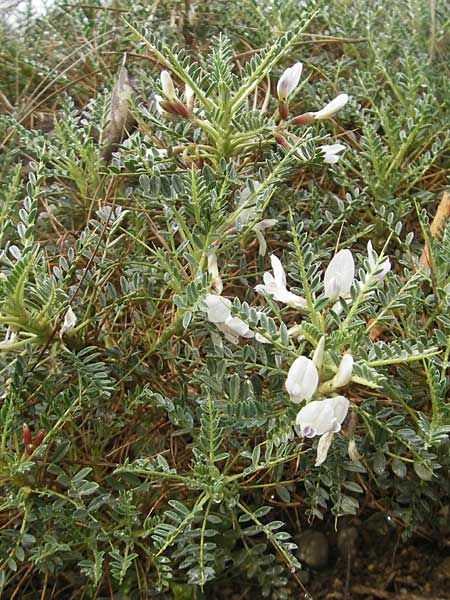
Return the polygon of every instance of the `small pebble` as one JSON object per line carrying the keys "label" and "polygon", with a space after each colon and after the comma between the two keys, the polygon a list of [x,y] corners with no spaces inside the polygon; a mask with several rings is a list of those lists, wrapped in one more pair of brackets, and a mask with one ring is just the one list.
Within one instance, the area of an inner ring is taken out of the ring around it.
{"label": "small pebble", "polygon": [[447,556],[434,568],[433,573],[433,578],[441,582],[450,581],[450,556]]}
{"label": "small pebble", "polygon": [[301,562],[302,562],[312,569],[323,569],[328,565],[329,553],[329,546],[327,538],[324,534],[319,531],[312,529],[307,529],[296,537],[296,541],[299,547],[299,557]]}
{"label": "small pebble", "polygon": [[337,535],[337,544],[340,555],[345,559],[352,559],[356,557],[358,549],[358,542],[359,534],[357,528],[349,526],[351,527],[346,527],[340,530]]}

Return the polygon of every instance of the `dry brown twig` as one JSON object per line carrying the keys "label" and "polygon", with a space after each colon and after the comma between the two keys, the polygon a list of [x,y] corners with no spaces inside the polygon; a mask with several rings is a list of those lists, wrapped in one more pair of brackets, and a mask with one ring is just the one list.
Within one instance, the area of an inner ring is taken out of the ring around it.
{"label": "dry brown twig", "polygon": [[[439,234],[439,232],[445,223],[446,219],[450,216],[450,191],[445,190],[439,204],[434,218],[430,227],[431,234],[435,239]],[[429,250],[427,242],[419,260],[420,264],[425,268],[430,267],[429,256]]]}

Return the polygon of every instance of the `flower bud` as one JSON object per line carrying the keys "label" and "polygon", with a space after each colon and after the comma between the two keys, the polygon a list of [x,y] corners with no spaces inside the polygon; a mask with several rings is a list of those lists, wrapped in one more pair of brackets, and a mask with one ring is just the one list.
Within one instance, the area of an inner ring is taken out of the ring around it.
{"label": "flower bud", "polygon": [[190,113],[188,109],[182,102],[178,100],[174,100],[172,103],[173,108],[175,109],[176,113],[184,117],[188,117]]}
{"label": "flower bud", "polygon": [[194,99],[195,95],[194,91],[190,86],[186,84],[185,89],[185,97],[187,108],[191,111],[193,110],[194,106]]}
{"label": "flower bud", "polygon": [[31,443],[32,439],[31,432],[29,427],[27,424],[23,424],[22,431],[23,429],[23,441],[25,445],[27,445]]}
{"label": "flower bud", "polygon": [[67,331],[71,329],[75,326],[77,322],[77,318],[71,307],[70,305],[65,315],[63,324],[60,330],[60,337],[62,337],[66,331]]}
{"label": "flower bud", "polygon": [[162,90],[165,96],[170,100],[175,100],[176,98],[175,90],[174,86],[173,81],[170,74],[167,70],[163,70],[160,74],[160,78]]}
{"label": "flower bud", "polygon": [[286,69],[283,73],[278,82],[277,87],[277,93],[278,97],[281,102],[287,102],[288,98],[297,86],[300,80],[303,64],[298,62],[291,67]]}
{"label": "flower bud", "polygon": [[288,118],[289,112],[289,106],[287,102],[283,102],[279,101],[278,106],[278,110],[280,117],[282,120],[286,120]]}
{"label": "flower bud", "polygon": [[289,143],[285,137],[280,134],[275,134],[275,136],[274,136],[277,143],[287,150],[290,150],[291,147]]}
{"label": "flower bud", "polygon": [[40,445],[44,438],[46,431],[45,429],[41,429],[35,436],[33,440],[33,447],[35,448]]}
{"label": "flower bud", "polygon": [[223,292],[223,284],[219,273],[217,259],[216,253],[212,252],[208,254],[208,272],[211,276],[211,285],[213,290],[219,295]]}
{"label": "flower bud", "polygon": [[314,363],[317,369],[320,371],[323,361],[325,345],[325,336],[322,336],[320,339],[318,344],[315,350],[312,360]]}
{"label": "flower bud", "polygon": [[310,112],[295,116],[291,121],[292,124],[298,125],[302,125],[310,123],[314,120],[314,113]]}
{"label": "flower bud", "polygon": [[333,388],[335,389],[347,385],[350,381],[353,369],[354,360],[351,354],[347,353],[342,358],[335,376],[332,381]]}
{"label": "flower bud", "polygon": [[[391,263],[389,258],[386,258],[382,263],[378,265],[378,270],[377,274],[373,276],[375,280],[382,282],[385,276],[391,269]],[[367,244],[368,260],[371,271],[375,271],[376,258],[371,241],[369,240]]]}
{"label": "flower bud", "polygon": [[162,99],[158,102],[158,106],[163,110],[162,114],[164,114],[164,112],[169,113],[172,115],[178,115],[178,113],[176,109],[172,103],[167,100]]}

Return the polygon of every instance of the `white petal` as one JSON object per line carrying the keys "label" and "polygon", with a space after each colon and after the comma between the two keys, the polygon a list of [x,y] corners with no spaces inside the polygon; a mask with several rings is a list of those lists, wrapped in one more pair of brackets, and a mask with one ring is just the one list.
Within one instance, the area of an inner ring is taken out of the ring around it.
{"label": "white petal", "polygon": [[355,270],[354,260],[351,252],[347,249],[343,249],[336,254],[330,262],[326,270],[324,280],[325,296],[333,300],[336,296],[329,295],[330,285],[334,277],[339,291],[339,297],[349,293],[352,284],[354,280]]}
{"label": "white petal", "polygon": [[354,361],[352,355],[347,352],[342,358],[335,376],[332,381],[333,387],[336,388],[342,387],[348,384],[350,380],[352,374]]}
{"label": "white petal", "polygon": [[314,352],[313,358],[312,359],[318,370],[320,370],[322,366],[325,346],[325,336],[322,336],[320,339],[318,344]]}
{"label": "white petal", "polygon": [[255,224],[256,225],[252,228],[255,230],[263,231],[267,228],[273,227],[274,225],[278,223],[278,219],[265,219],[261,221]]}
{"label": "white petal", "polygon": [[156,107],[157,111],[160,115],[164,115],[165,113],[164,109],[161,106],[160,102],[164,100],[163,97],[157,94],[154,96],[156,103]]}
{"label": "white petal", "polygon": [[358,451],[357,448],[354,438],[353,438],[349,441],[348,448],[348,453],[351,460],[356,463],[360,462],[361,456]]}
{"label": "white petal", "polygon": [[[238,317],[229,316],[225,321],[224,324],[232,333],[239,336],[243,336],[248,337],[247,335],[249,332],[249,328],[248,324]],[[254,334],[251,331],[249,337],[253,337]]]}
{"label": "white petal", "polygon": [[286,69],[281,76],[277,84],[277,92],[279,100],[285,102],[290,94],[294,91],[298,84],[300,80],[303,64],[298,62],[291,67]]}
{"label": "white petal", "polygon": [[222,296],[211,294],[207,294],[205,298],[205,302],[207,306],[208,320],[214,323],[224,322],[231,314],[230,307],[232,302],[227,298],[223,298]]}
{"label": "white petal", "polygon": [[274,295],[274,299],[285,304],[294,308],[305,308],[307,305],[306,301],[304,298],[293,293],[284,288],[285,289],[278,290]]}
{"label": "white petal", "polygon": [[211,280],[212,288],[220,295],[223,290],[223,283],[219,273],[218,267],[217,256],[213,251],[208,254],[208,272],[211,276]]}
{"label": "white petal", "polygon": [[64,319],[63,327],[65,331],[75,326],[77,321],[77,318],[71,307],[69,306]]}
{"label": "white petal", "polygon": [[224,334],[227,340],[237,345],[239,341],[239,337],[223,323],[216,323],[217,328],[221,330]]}
{"label": "white petal", "polygon": [[315,435],[321,435],[328,432],[336,433],[341,429],[341,425],[347,414],[349,406],[349,401],[342,396],[310,402],[299,411],[296,418],[296,424],[300,429],[302,435],[305,435],[305,431],[314,430]]}
{"label": "white petal", "polygon": [[349,98],[347,94],[342,93],[335,98],[327,104],[319,111],[314,113],[314,119],[319,120],[326,119],[332,116],[347,104]]}
{"label": "white petal", "polygon": [[258,333],[256,333],[255,336],[255,340],[259,342],[264,344],[268,344],[272,343],[271,340],[264,336]]}
{"label": "white petal", "polygon": [[342,396],[339,396],[328,399],[329,402],[332,403],[334,415],[339,424],[342,424],[346,417],[348,412],[350,403],[348,399]]}
{"label": "white petal", "polygon": [[370,265],[371,270],[373,270],[375,263],[374,251],[373,250],[372,242],[369,240],[367,244],[367,248],[369,267]]}
{"label": "white petal", "polygon": [[315,466],[319,466],[325,462],[329,450],[335,433],[329,432],[324,434],[320,437],[317,449],[317,455],[316,459]]}
{"label": "white petal", "polygon": [[193,89],[187,84],[185,86],[185,97],[186,103],[189,109],[192,109],[194,104],[194,99],[195,93]]}
{"label": "white petal", "polygon": [[[324,281],[324,290],[325,296],[331,300],[336,300],[339,296],[340,290],[336,276],[332,276]],[[326,273],[325,276],[326,278]],[[334,311],[334,306],[333,309]]]}
{"label": "white petal", "polygon": [[305,399],[308,400],[313,396],[317,388],[319,380],[317,369],[313,362],[305,356],[299,356],[290,367],[285,385],[290,397],[291,401],[298,403]]}
{"label": "white petal", "polygon": [[265,256],[267,249],[267,244],[264,236],[261,230],[254,228],[253,228],[259,244],[259,256]]}
{"label": "white petal", "polygon": [[270,257],[273,271],[274,275],[274,279],[276,284],[278,288],[286,288],[286,277],[284,269],[280,261],[276,255],[272,254]]}
{"label": "white petal", "polygon": [[325,145],[319,146],[319,150],[320,150],[324,153],[323,162],[330,164],[338,163],[339,159],[338,153],[345,149],[346,146],[339,144],[333,144],[331,145]]}

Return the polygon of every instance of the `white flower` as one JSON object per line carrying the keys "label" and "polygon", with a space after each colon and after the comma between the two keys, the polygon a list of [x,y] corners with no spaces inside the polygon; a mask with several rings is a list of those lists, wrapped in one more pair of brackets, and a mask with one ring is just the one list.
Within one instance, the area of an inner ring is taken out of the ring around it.
{"label": "white flower", "polygon": [[263,276],[264,284],[255,285],[255,290],[259,293],[264,293],[273,297],[275,300],[296,308],[303,308],[307,305],[305,299],[287,290],[286,283],[286,274],[280,261],[275,255],[271,255],[271,263],[273,271],[273,275],[266,271]]}
{"label": "white flower", "polygon": [[355,270],[354,260],[351,252],[347,249],[343,249],[336,254],[330,262],[325,272],[324,283],[325,296],[329,298],[333,301],[340,297],[344,297],[349,294],[352,285],[354,280]]}
{"label": "white flower", "polygon": [[349,401],[343,395],[318,401],[313,401],[309,403],[298,412],[296,419],[296,428],[300,435],[310,438],[320,435],[315,466],[322,464],[326,459],[334,434],[340,431],[342,423],[347,415],[349,407]]}
{"label": "white flower", "polygon": [[279,221],[276,219],[265,219],[257,223],[256,223],[252,229],[254,231],[259,243],[259,256],[265,256],[267,249],[267,244],[263,233],[265,229],[269,228],[274,226]]}
{"label": "white flower", "polygon": [[59,333],[60,337],[62,337],[66,331],[67,331],[75,326],[77,321],[77,318],[70,305],[65,315],[64,321]]}
{"label": "white flower", "polygon": [[170,100],[176,99],[175,89],[174,86],[173,81],[170,74],[167,70],[163,70],[160,74],[160,78],[162,90],[165,96]]}
{"label": "white flower", "polygon": [[[391,263],[389,258],[386,258],[382,263],[378,265],[376,274],[372,277],[378,281],[382,281],[387,273],[391,270]],[[367,244],[368,260],[370,269],[372,272],[375,270],[376,262],[376,258],[371,241],[369,240]]]}
{"label": "white flower", "polygon": [[339,432],[342,424],[347,414],[349,406],[349,400],[341,395],[336,397],[330,398],[310,402],[299,411],[296,418],[296,425],[301,436],[310,438],[330,432],[335,433]]}
{"label": "white flower", "polygon": [[247,338],[251,338],[255,335],[250,329],[248,325],[238,317],[233,316],[230,308],[232,304],[230,300],[221,296],[212,294],[207,294],[205,298],[207,309],[208,320],[214,323],[224,334],[227,339],[233,343],[237,343],[240,336]]}
{"label": "white flower", "polygon": [[337,371],[332,381],[332,385],[334,389],[345,386],[349,383],[352,374],[354,361],[351,354],[347,353],[342,358]]}
{"label": "white flower", "polygon": [[278,97],[281,102],[286,102],[288,98],[295,89],[299,83],[303,67],[302,63],[298,62],[291,67],[286,69],[281,76],[277,84],[277,91]]}
{"label": "white flower", "polygon": [[319,111],[312,113],[315,120],[321,120],[328,119],[336,113],[347,104],[349,98],[347,94],[341,93],[335,98],[327,104]]}
{"label": "white flower", "polygon": [[309,400],[314,394],[317,388],[319,381],[319,376],[316,366],[313,361],[304,356],[300,356],[294,361],[289,370],[285,385],[290,397],[291,401],[298,404],[304,400]]}
{"label": "white flower", "polygon": [[331,145],[323,145],[319,146],[319,150],[321,150],[324,155],[323,159],[324,163],[330,164],[334,164],[338,162],[340,157],[338,154],[347,147],[342,144],[333,144]]}

